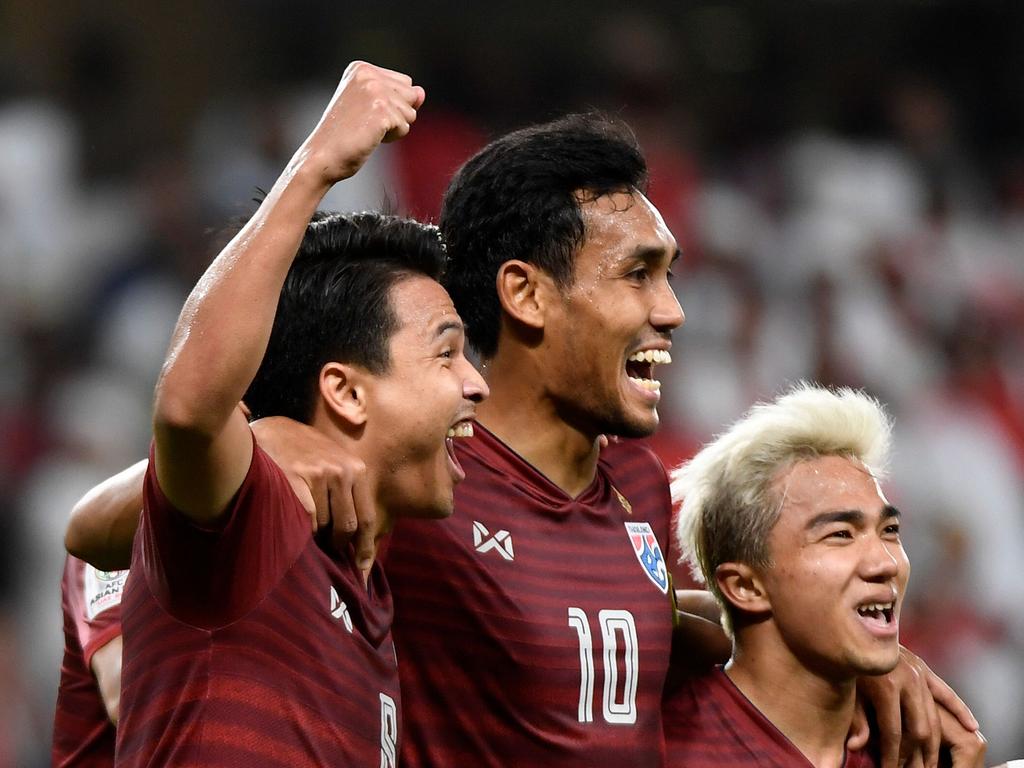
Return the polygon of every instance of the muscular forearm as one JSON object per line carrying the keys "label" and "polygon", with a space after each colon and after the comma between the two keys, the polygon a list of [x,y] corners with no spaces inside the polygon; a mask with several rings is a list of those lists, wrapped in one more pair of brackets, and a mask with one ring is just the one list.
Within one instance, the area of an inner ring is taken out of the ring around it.
{"label": "muscular forearm", "polygon": [[253,217],[214,260],[186,302],[172,338],[171,348],[157,388],[155,421],[158,426],[185,429],[210,437],[218,435],[236,407],[260,365],[271,331],[281,287],[311,217],[327,188],[309,169],[307,152],[301,148]]}
{"label": "muscular forearm", "polygon": [[309,157],[300,150],[252,219],[214,261],[189,298],[183,310],[156,393],[154,424],[157,478],[164,493],[175,506],[201,523],[219,517],[244,477],[251,455],[251,438],[238,403],[258,369],[269,340],[281,288],[314,210],[327,189],[303,162]]}
{"label": "muscular forearm", "polygon": [[119,570],[130,566],[132,543],[142,506],[142,494],[143,478],[148,464],[148,460],[143,460],[94,487],[78,501],[72,511],[65,537],[65,546],[70,553],[102,570]]}

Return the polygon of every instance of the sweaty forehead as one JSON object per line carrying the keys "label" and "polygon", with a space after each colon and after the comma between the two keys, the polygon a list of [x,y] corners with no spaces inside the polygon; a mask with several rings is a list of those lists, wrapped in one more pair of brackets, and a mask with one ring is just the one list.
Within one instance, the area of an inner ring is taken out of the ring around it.
{"label": "sweaty forehead", "polygon": [[412,332],[427,337],[433,337],[442,326],[454,323],[461,327],[461,321],[447,292],[438,282],[425,276],[417,275],[401,280],[393,286],[391,294],[392,307],[399,322],[400,331]]}
{"label": "sweaty forehead", "polygon": [[663,248],[674,254],[676,243],[660,212],[642,192],[634,190],[613,192],[598,196],[588,195],[584,192],[577,193],[585,229],[585,242],[607,246]]}
{"label": "sweaty forehead", "polygon": [[778,476],[775,486],[777,491],[783,495],[785,507],[798,507],[808,512],[838,505],[850,504],[850,508],[868,507],[872,503],[885,503],[876,479],[860,461],[841,456],[823,456],[798,461]]}

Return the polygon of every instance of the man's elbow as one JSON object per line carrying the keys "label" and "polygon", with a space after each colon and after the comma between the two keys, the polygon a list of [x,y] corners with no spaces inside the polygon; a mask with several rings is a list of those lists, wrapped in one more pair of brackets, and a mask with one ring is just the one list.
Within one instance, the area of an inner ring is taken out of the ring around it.
{"label": "man's elbow", "polygon": [[158,444],[168,441],[179,443],[201,444],[212,440],[223,427],[225,419],[222,414],[213,414],[208,406],[208,401],[200,397],[181,397],[165,391],[158,391],[153,414],[153,432]]}

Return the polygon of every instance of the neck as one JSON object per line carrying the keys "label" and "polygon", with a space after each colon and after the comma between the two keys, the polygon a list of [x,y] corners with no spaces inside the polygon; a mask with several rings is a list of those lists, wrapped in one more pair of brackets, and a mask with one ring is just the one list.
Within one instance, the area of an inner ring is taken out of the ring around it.
{"label": "neck", "polygon": [[595,476],[599,452],[596,435],[588,435],[566,422],[559,416],[555,404],[545,393],[541,373],[522,360],[505,358],[499,354],[482,368],[491,394],[477,409],[478,421],[571,497],[576,497],[592,483]]}
{"label": "neck", "polygon": [[846,741],[853,721],[857,681],[853,677],[839,681],[829,679],[809,669],[792,655],[781,639],[772,644],[754,642],[738,634],[733,657],[726,666],[726,674],[753,705],[817,768],[838,768],[843,765]]}

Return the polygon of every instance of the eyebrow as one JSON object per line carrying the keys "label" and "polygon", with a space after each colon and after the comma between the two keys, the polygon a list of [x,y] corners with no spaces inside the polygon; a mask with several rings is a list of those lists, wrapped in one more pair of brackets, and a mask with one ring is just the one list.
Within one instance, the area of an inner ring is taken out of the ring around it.
{"label": "eyebrow", "polygon": [[464,325],[459,321],[450,319],[441,322],[437,327],[434,334],[434,338],[439,338],[450,331],[454,331],[460,333],[464,331]]}
{"label": "eyebrow", "polygon": [[[808,530],[832,523],[846,523],[854,525],[863,525],[866,517],[861,510],[838,510],[818,514],[809,521],[805,527]],[[893,519],[899,519],[901,515],[900,511],[893,505],[887,504],[883,508],[880,518],[882,522]]]}
{"label": "eyebrow", "polygon": [[[659,262],[663,259],[665,251],[661,248],[645,245],[639,245],[627,258],[628,261],[641,261],[649,263],[655,262]],[[669,262],[671,265],[681,258],[683,253],[677,246]]]}

